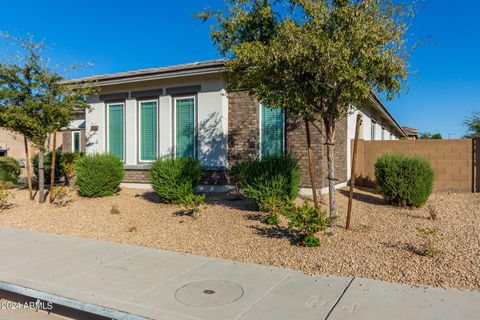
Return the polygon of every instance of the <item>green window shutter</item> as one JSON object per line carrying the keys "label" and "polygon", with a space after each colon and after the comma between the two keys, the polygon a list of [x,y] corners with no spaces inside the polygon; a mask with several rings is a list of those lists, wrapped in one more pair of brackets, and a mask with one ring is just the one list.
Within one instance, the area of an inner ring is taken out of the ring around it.
{"label": "green window shutter", "polygon": [[188,98],[186,99],[177,99],[176,102],[176,157],[194,157],[194,143],[195,139],[194,128],[194,98]]}
{"label": "green window shutter", "polygon": [[124,149],[124,104],[113,104],[109,106],[109,126],[108,130],[109,136],[109,152],[120,157],[123,161]]}
{"label": "green window shutter", "polygon": [[280,155],[284,153],[284,113],[282,109],[276,108],[271,108],[262,106],[261,113],[261,157]]}
{"label": "green window shutter", "polygon": [[141,148],[140,161],[151,161],[156,160],[157,156],[157,101],[150,101],[148,102],[141,102],[140,106],[141,122]]}
{"label": "green window shutter", "polygon": [[80,152],[80,132],[74,132],[73,135],[73,152]]}

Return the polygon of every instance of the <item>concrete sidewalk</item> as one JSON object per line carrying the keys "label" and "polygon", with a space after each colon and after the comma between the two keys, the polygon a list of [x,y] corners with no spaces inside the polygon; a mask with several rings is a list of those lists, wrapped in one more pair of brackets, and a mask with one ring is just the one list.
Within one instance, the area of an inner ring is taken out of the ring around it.
{"label": "concrete sidewalk", "polygon": [[11,291],[74,308],[117,319],[336,319],[480,319],[480,292],[453,289],[419,288],[360,278],[329,276],[308,276],[301,273],[278,268],[241,263],[119,244],[5,228],[0,228],[0,289]]}

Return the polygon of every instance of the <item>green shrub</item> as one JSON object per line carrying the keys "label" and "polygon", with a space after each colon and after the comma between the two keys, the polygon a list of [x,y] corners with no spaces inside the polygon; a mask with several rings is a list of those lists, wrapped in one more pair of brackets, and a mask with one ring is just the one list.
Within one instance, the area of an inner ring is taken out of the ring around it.
{"label": "green shrub", "polygon": [[0,157],[0,181],[5,182],[9,182],[12,184],[16,184],[18,180],[18,178],[21,172],[21,169],[17,160],[11,157],[7,156],[3,157]]}
{"label": "green shrub", "polygon": [[62,155],[62,161],[61,163],[63,172],[67,181],[70,186],[75,186],[76,182],[76,178],[75,169],[76,163],[80,158],[84,156],[84,154],[80,152],[76,152],[74,153],[66,153]]}
{"label": "green shrub", "polygon": [[289,155],[283,156],[267,157],[260,160],[251,160],[244,163],[240,164],[234,169],[239,178],[239,186],[245,194],[248,197],[255,202],[260,210],[268,212],[276,209],[272,207],[278,207],[280,203],[287,205],[298,196],[300,188],[300,171],[296,159]]}
{"label": "green shrub", "polygon": [[[50,184],[51,172],[52,152],[47,152],[44,157],[44,178],[45,184]],[[55,180],[58,180],[65,175],[64,174],[62,166],[62,161],[63,155],[61,151],[57,149],[56,153],[55,166]],[[35,178],[38,182],[38,159],[39,155],[37,152],[32,159]]]}
{"label": "green shrub", "polygon": [[327,216],[325,212],[316,209],[307,202],[305,201],[302,206],[292,207],[283,213],[290,219],[289,227],[299,230],[299,241],[302,246],[311,247],[319,246],[321,240],[316,236],[320,232],[329,235],[332,233],[327,230],[329,224],[334,218]]}
{"label": "green shrub", "polygon": [[190,194],[184,199],[183,199],[181,204],[184,209],[185,207],[184,214],[185,214],[189,215],[195,219],[199,217],[203,206],[205,202],[205,195],[198,195]]}
{"label": "green shrub", "polygon": [[192,195],[194,195],[196,187],[200,181],[201,177],[201,169],[199,161],[195,159],[186,157],[188,158],[166,159],[160,159],[154,162],[150,170],[150,176],[151,184],[154,190],[159,196],[162,201],[167,203],[182,204]]}
{"label": "green shrub", "polygon": [[12,191],[7,189],[0,188],[0,211],[1,211],[8,208],[12,206],[12,205],[11,201],[14,199],[14,195]]}
{"label": "green shrub", "polygon": [[87,197],[101,197],[111,195],[118,191],[120,183],[122,182],[124,175],[124,171],[123,164],[120,158],[114,155],[108,154],[98,154],[94,155],[88,155],[80,158],[76,163],[76,175],[77,179],[76,184],[80,194]]}
{"label": "green shrub", "polygon": [[409,156],[401,154],[383,154],[377,161],[375,165],[375,175],[377,187],[382,196],[393,205],[419,207],[425,204],[429,196],[432,192],[434,179],[434,171],[428,161],[415,156]]}

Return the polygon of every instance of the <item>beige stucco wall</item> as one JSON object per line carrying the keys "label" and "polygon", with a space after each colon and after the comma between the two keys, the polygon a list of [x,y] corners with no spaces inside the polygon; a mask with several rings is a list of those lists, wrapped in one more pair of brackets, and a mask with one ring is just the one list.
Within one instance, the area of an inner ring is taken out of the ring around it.
{"label": "beige stucco wall", "polygon": [[[6,143],[8,151],[8,155],[17,159],[25,159],[24,137],[20,134],[9,131],[3,128],[0,128],[0,143]],[[61,148],[63,141],[61,131],[57,135],[57,148]]]}

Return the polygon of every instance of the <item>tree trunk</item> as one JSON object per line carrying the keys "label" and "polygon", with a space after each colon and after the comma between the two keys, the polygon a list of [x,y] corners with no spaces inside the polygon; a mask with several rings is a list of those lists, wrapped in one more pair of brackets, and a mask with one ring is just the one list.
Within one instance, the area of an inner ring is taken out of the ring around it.
{"label": "tree trunk", "polygon": [[311,146],[311,138],[309,125],[309,121],[305,118],[304,119],[306,131],[307,145],[307,152],[309,163],[309,172],[314,203],[314,207],[318,210],[319,208],[317,194],[316,184],[314,172],[315,172],[315,167],[313,157],[313,152]]}
{"label": "tree trunk", "polygon": [[31,170],[30,165],[31,167],[30,158],[29,147],[27,138],[24,135],[25,155],[25,159],[26,157],[25,164],[25,168],[27,172],[27,181],[29,193],[30,200],[33,200],[33,192],[32,181]]}
{"label": "tree trunk", "polygon": [[[336,218],[337,213],[336,212],[335,189],[336,180],[335,175],[334,151],[335,133],[335,125],[334,120],[328,119],[324,119],[326,134],[327,157],[328,177],[329,198],[330,216],[332,218]],[[331,226],[333,226],[336,224],[335,219],[332,219]]]}
{"label": "tree trunk", "polygon": [[39,150],[38,163],[38,176],[39,196],[39,203],[44,203],[45,201],[44,188],[44,152],[43,150]]}
{"label": "tree trunk", "polygon": [[53,143],[52,147],[51,166],[50,186],[49,195],[49,200],[51,204],[53,201],[53,196],[52,198],[53,193],[55,178],[55,174],[56,154],[56,138],[57,132],[56,129],[53,133]]}

